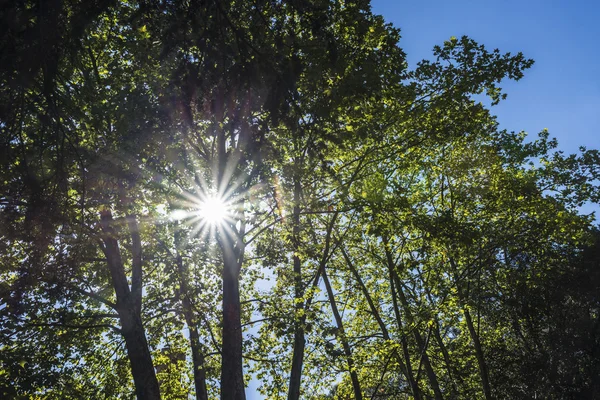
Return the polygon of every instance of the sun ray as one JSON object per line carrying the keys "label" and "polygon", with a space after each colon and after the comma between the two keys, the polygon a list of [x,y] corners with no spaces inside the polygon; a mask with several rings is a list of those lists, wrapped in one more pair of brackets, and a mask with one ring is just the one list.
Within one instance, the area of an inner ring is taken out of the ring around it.
{"label": "sun ray", "polygon": [[229,214],[229,210],[226,202],[216,196],[209,196],[201,201],[197,212],[199,216],[203,219],[209,224],[214,225],[220,224],[226,220]]}

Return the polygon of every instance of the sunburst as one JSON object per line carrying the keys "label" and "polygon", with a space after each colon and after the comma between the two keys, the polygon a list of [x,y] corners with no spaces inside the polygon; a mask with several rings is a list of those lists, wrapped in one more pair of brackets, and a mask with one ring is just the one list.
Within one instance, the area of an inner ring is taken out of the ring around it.
{"label": "sunburst", "polygon": [[199,193],[182,192],[183,199],[178,203],[179,209],[174,210],[170,215],[171,220],[179,220],[192,227],[192,231],[188,233],[189,238],[199,235],[204,237],[208,236],[213,237],[219,232],[229,231],[231,229],[230,225],[235,220],[235,211],[234,203],[231,198],[209,191],[199,191]]}
{"label": "sunburst", "polygon": [[217,196],[209,196],[200,203],[197,212],[199,217],[204,220],[207,224],[212,225],[220,225],[224,223],[229,216],[230,212],[227,202]]}

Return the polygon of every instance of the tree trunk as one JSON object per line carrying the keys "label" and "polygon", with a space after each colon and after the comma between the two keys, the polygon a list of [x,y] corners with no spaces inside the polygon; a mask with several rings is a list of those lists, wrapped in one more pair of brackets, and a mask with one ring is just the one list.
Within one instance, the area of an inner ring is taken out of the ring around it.
{"label": "tree trunk", "polygon": [[[442,400],[443,396],[439,384],[438,380],[427,353],[427,346],[423,338],[417,329],[413,329],[413,335],[420,351],[421,351],[423,363],[429,380],[435,396],[435,400]],[[410,311],[408,302],[400,285],[399,279],[394,272],[394,276],[396,280],[397,292],[400,300],[405,310],[408,322],[412,325],[416,324]]]}
{"label": "tree trunk", "polygon": [[[391,253],[388,247],[389,243],[388,239],[385,237],[381,237],[385,248],[386,259],[390,277],[395,285],[397,294],[404,308],[407,319],[410,324],[414,326],[414,319],[410,310],[409,305],[401,286],[400,280],[395,270],[396,266]],[[417,329],[413,329],[413,335],[420,351],[421,351],[423,363],[429,380],[435,396],[435,400],[442,400],[443,398],[435,372],[432,367],[426,350],[426,345],[421,335]]]}
{"label": "tree trunk", "polygon": [[393,307],[403,350],[403,353],[407,369],[407,377],[415,400],[420,400],[422,397],[418,383],[414,376],[411,363],[409,350],[406,336],[403,331],[401,316],[398,305],[394,279],[391,270],[389,275],[392,299]]}
{"label": "tree trunk", "polygon": [[206,376],[204,355],[200,345],[200,339],[197,326],[197,319],[195,318],[189,291],[188,282],[188,275],[183,264],[182,256],[177,255],[177,264],[179,273],[182,298],[183,311],[186,322],[188,326],[190,345],[192,352],[193,371],[196,396],[196,400],[208,400],[206,381]]}
{"label": "tree trunk", "polygon": [[288,400],[298,400],[300,396],[301,377],[303,365],[303,360],[305,345],[305,339],[303,326],[296,329],[294,336],[294,342],[293,353],[288,392]]}
{"label": "tree trunk", "polygon": [[352,352],[347,339],[343,325],[343,322],[336,303],[335,300],[333,291],[326,273],[326,269],[324,267],[321,272],[328,296],[334,318],[337,326],[338,332],[337,336],[341,341],[346,358],[353,388],[355,400],[362,400],[362,392],[358,376],[355,370],[354,363],[352,356]]}
{"label": "tree trunk", "polygon": [[[383,338],[387,341],[391,340],[388,329],[380,315],[371,297],[371,296],[355,266],[344,248],[341,248],[342,254],[348,266],[358,283],[363,295],[366,299],[372,314],[376,320],[382,333]],[[395,348],[393,353],[399,364],[401,369],[409,383],[413,396],[415,400],[420,400],[420,394],[417,383],[414,378],[412,371],[409,371],[401,356]]]}
{"label": "tree trunk", "polygon": [[[300,322],[302,325],[302,335],[294,336],[300,343],[294,344],[294,352],[292,362],[292,371],[290,375],[290,385],[294,384],[294,392],[290,389],[287,396],[298,396],[296,397],[291,397],[296,400],[300,398],[300,392],[301,378],[303,363],[303,359],[305,346],[304,325],[306,322],[306,313],[301,317]],[[318,287],[321,274],[322,265],[321,263],[310,287],[312,291]],[[314,296],[310,296],[306,301],[304,305],[304,310],[309,310],[314,299]]]}
{"label": "tree trunk", "polygon": [[[294,339],[294,347],[292,361],[292,369],[290,373],[290,382],[288,390],[288,400],[298,400],[300,396],[301,377],[302,373],[305,344],[305,332],[304,328],[306,321],[306,310],[309,310],[314,298],[312,294],[309,298],[304,301],[304,294],[303,283],[301,277],[301,266],[300,259],[295,253],[294,257],[295,285],[295,299],[301,299],[301,308],[304,312],[298,322],[298,327]],[[317,287],[323,270],[330,256],[332,230],[339,213],[335,212],[329,224],[325,237],[325,245],[317,272],[312,283],[312,290]],[[293,233],[295,234],[294,247],[298,251],[300,242],[299,233],[300,224],[299,226],[301,187],[299,181],[295,179],[294,192],[294,198],[295,202],[294,211],[295,224]]]}
{"label": "tree trunk", "polygon": [[245,389],[243,377],[242,329],[241,324],[241,309],[239,291],[239,272],[240,268],[239,261],[233,255],[234,249],[226,244],[222,246],[224,249],[224,263],[222,276],[223,282],[223,318],[222,341],[221,400],[245,400]]}
{"label": "tree trunk", "polygon": [[[442,353],[448,374],[449,378],[451,382],[453,393],[451,397],[455,399],[459,392],[454,376],[454,372],[452,369],[452,365],[447,347],[444,343],[440,332],[439,323],[436,318],[434,329],[433,332],[439,347]],[[459,381],[461,381],[460,375],[458,377]]]}
{"label": "tree trunk", "polygon": [[[475,351],[479,369],[482,387],[486,400],[492,400],[491,387],[489,380],[489,373],[478,334],[474,326],[468,307],[467,301],[468,293],[465,295],[459,284],[458,279],[459,278],[455,278],[459,301],[464,311],[463,311],[469,332]],[[449,261],[451,266],[456,276],[457,277],[459,276],[458,271],[458,266],[453,258],[450,256]]]}
{"label": "tree trunk", "polygon": [[[433,333],[435,338],[442,353],[444,361],[450,382],[451,383],[452,391],[450,394],[450,398],[456,398],[459,392],[458,387],[456,383],[455,376],[462,384],[462,380],[459,375],[456,375],[453,370],[451,361],[449,353],[441,335],[440,330],[440,323],[436,315],[434,318]],[[435,306],[435,301],[431,293],[431,291],[425,283],[425,279],[423,277],[421,273],[419,273],[420,276],[425,288],[428,300],[432,306]]]}
{"label": "tree trunk", "polygon": [[479,336],[476,331],[474,327],[472,319],[467,307],[464,305],[464,314],[465,318],[472,341],[475,349],[476,357],[478,361],[479,368],[482,385],[484,393],[486,400],[492,400],[490,381],[489,383],[489,376],[488,369],[483,352]]}
{"label": "tree trunk", "polygon": [[[141,288],[132,292],[129,287],[117,239],[112,225],[113,219],[110,211],[103,211],[101,215],[101,226],[103,231],[102,244],[101,248],[106,257],[117,300],[116,307],[121,325],[121,331],[125,340],[126,348],[131,367],[138,400],[160,400],[159,384],[156,375],[141,318],[140,305]],[[134,244],[134,258],[141,257],[141,249],[136,242],[140,235],[132,229],[137,225],[133,221],[129,221]],[[136,279],[134,283],[141,286],[141,259],[134,260],[134,274]]]}
{"label": "tree trunk", "polygon": [[138,400],[160,400],[160,394],[159,386],[145,334],[140,315],[136,313],[134,304],[130,304],[124,307],[117,304],[117,311],[119,315],[122,328],[121,329],[125,341],[128,357],[130,361],[134,383]]}
{"label": "tree trunk", "polygon": [[[239,280],[243,254],[242,233],[230,222],[228,227],[222,226],[218,228],[217,240],[223,256],[222,287],[222,347],[221,354],[222,358],[221,369],[221,400],[245,400],[245,387],[243,377],[243,357],[242,342],[241,309],[239,287]],[[218,193],[222,195],[227,192],[230,178],[226,173],[228,163],[231,159],[231,155],[227,149],[227,138],[224,130],[221,128],[217,130],[216,147],[217,176],[216,182]],[[224,121],[223,107],[215,112],[215,120]],[[243,224],[242,218],[237,221]],[[243,210],[243,205],[238,206]],[[239,140],[237,146],[241,145]]]}
{"label": "tree trunk", "polygon": [[296,176],[294,179],[294,204],[292,220],[293,222],[292,235],[293,253],[294,251],[293,261],[295,312],[294,344],[288,391],[288,400],[298,400],[300,397],[300,392],[304,352],[306,343],[304,326],[306,321],[305,314],[301,312],[304,308],[304,293],[301,270],[301,261],[298,255],[300,239],[299,240],[300,228],[300,205],[301,185],[299,180]]}

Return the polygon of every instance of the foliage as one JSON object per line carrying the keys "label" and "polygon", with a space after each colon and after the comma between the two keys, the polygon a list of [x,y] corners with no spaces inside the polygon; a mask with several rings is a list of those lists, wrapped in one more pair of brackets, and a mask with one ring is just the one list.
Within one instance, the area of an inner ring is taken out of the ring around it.
{"label": "foliage", "polygon": [[[507,98],[499,84],[505,79],[519,80],[534,61],[488,49],[467,37],[449,39],[413,70],[407,68],[398,30],[371,13],[368,1],[67,1],[8,2],[0,11],[4,27],[0,35],[0,391],[5,398],[198,398],[244,399],[244,386],[253,378],[266,398],[438,398],[597,398],[600,394],[599,272],[599,235],[593,216],[580,213],[581,205],[598,202],[599,151],[582,148],[580,154],[564,155],[546,130],[533,141],[524,133],[504,132],[488,108]],[[227,217],[211,226],[200,217],[203,198],[219,196],[228,206]]]}

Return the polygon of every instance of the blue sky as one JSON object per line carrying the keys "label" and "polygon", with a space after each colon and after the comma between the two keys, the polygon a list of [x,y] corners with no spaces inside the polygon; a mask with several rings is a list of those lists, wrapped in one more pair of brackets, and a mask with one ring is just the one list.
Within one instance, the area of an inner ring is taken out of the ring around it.
{"label": "blue sky", "polygon": [[545,127],[549,129],[551,136],[558,138],[560,148],[567,152],[576,152],[581,145],[600,149],[600,0],[508,0],[498,1],[482,0],[426,1],[373,0],[372,4],[373,12],[384,16],[385,20],[400,28],[402,36],[399,46],[405,50],[411,68],[422,58],[431,58],[431,49],[436,44],[441,44],[451,36],[467,35],[490,49],[498,48],[502,51],[515,53],[522,50],[526,57],[535,59],[535,65],[525,73],[525,77],[519,83],[507,82],[502,86],[508,91],[508,99],[492,109],[502,128],[517,131],[524,130],[534,136]]}
{"label": "blue sky", "polygon": [[[461,0],[448,1],[434,0],[373,0],[372,4],[373,12],[384,16],[385,20],[392,23],[401,29],[402,38],[399,45],[407,54],[409,64],[412,68],[422,58],[431,58],[433,46],[453,36],[467,35],[490,49],[498,48],[502,51],[515,53],[521,51],[529,58],[533,58],[536,62],[519,83],[507,82],[503,85],[509,97],[491,110],[497,115],[501,128],[516,131],[525,130],[534,137],[544,128],[548,128],[552,137],[558,137],[559,148],[569,153],[578,151],[579,145],[591,148],[600,148],[600,0],[523,0],[519,1]],[[263,398],[255,393],[257,382],[251,382],[247,392],[247,400],[258,400]]]}

